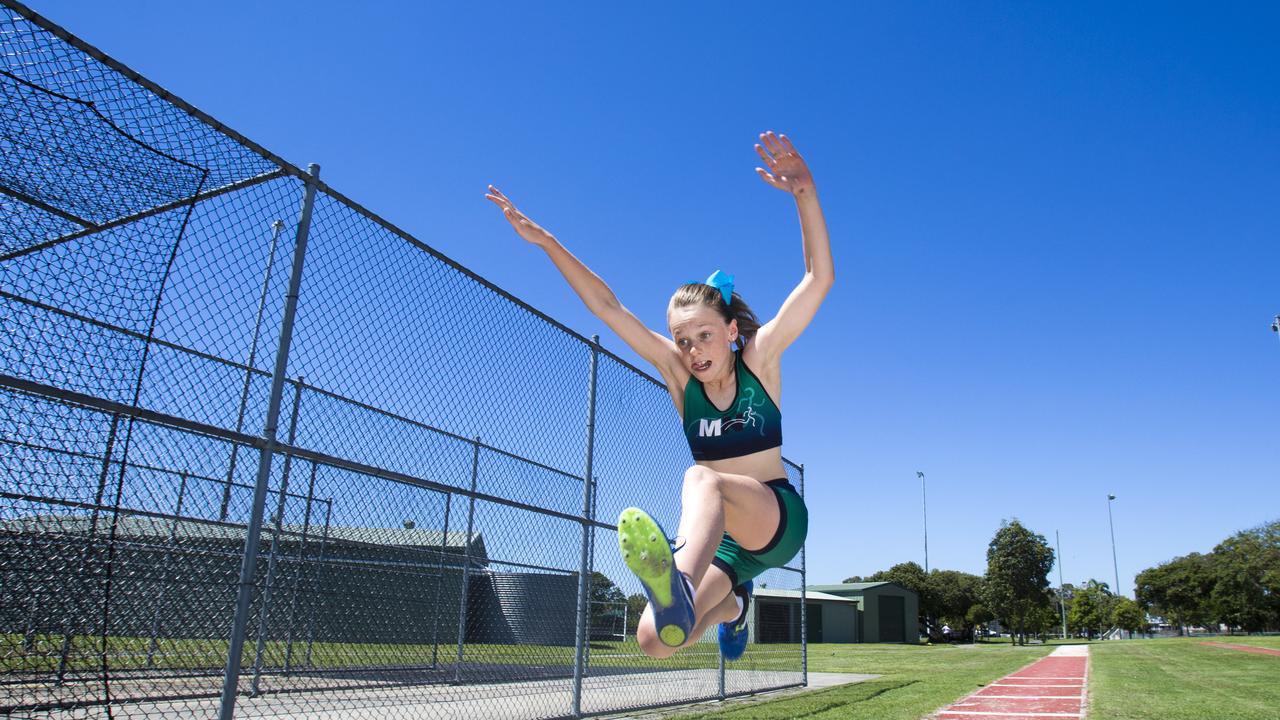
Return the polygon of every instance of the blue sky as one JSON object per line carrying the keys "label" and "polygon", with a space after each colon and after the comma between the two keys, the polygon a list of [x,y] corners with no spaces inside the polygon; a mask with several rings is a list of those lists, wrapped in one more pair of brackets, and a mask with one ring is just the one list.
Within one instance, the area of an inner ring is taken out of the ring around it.
{"label": "blue sky", "polygon": [[515,237],[482,195],[492,181],[604,277],[643,320],[661,330],[666,299],[674,285],[723,267],[763,316],[774,311],[802,273],[798,227],[791,201],[755,178],[754,136],[767,128],[788,133],[812,165],[831,228],[839,281],[817,319],[784,360],[785,453],[807,464],[811,508],[810,579],[820,584],[922,558],[919,469],[928,474],[930,566],[982,573],[987,543],[1004,518],[1016,517],[1051,540],[1061,530],[1066,580],[1112,579],[1105,495],[1113,492],[1121,588],[1131,594],[1133,573],[1176,555],[1207,550],[1231,532],[1280,517],[1277,428],[1280,399],[1280,339],[1266,328],[1280,308],[1280,93],[1279,9],[1271,5],[936,3],[676,4],[478,3],[43,3],[36,10],[299,166],[318,161],[327,182],[501,286],[627,357],[634,357],[581,307],[549,263]]}

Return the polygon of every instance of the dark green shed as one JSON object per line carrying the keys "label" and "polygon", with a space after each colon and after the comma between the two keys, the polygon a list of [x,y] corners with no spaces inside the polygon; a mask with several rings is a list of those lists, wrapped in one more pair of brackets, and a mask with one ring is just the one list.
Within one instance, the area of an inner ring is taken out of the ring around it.
{"label": "dark green shed", "polygon": [[919,643],[919,601],[917,593],[892,582],[871,582],[867,583],[846,583],[835,585],[816,585],[807,587],[808,591],[850,599],[857,603],[857,628],[854,634],[858,642]]}

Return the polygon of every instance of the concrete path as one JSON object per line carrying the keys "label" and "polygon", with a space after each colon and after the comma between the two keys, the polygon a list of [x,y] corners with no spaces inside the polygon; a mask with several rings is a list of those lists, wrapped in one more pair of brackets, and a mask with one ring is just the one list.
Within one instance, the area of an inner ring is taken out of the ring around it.
{"label": "concrete path", "polygon": [[605,716],[613,720],[665,720],[694,712],[700,712],[770,701],[801,694],[810,691],[848,684],[863,682],[881,677],[875,674],[837,673],[821,673],[809,672],[807,687],[791,688],[752,695],[730,698],[724,701],[714,701],[653,710],[640,713],[633,713]]}
{"label": "concrete path", "polygon": [[1084,718],[1087,695],[1087,685],[1089,645],[1065,645],[1059,647],[1050,655],[998,680],[940,711],[936,716],[938,720],[1041,720],[1051,718]]}

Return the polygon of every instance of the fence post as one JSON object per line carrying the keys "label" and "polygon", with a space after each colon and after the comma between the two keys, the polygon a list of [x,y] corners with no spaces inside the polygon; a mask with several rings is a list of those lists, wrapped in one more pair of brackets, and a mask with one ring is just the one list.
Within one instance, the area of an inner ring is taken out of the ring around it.
{"label": "fence post", "polygon": [[444,558],[447,546],[451,508],[452,493],[445,493],[445,509],[441,543],[439,552],[435,599],[433,603],[432,624],[433,647],[432,662],[432,670],[437,669],[438,663],[440,596],[443,590],[444,580]]}
{"label": "fence post", "polygon": [[296,615],[297,593],[306,573],[307,565],[307,551],[309,544],[309,533],[313,501],[314,489],[318,465],[312,461],[304,515],[304,519],[299,556],[300,564],[298,573],[294,580],[290,594],[289,617],[287,629],[286,650],[283,671],[286,675],[290,672],[293,652],[293,635]]}
{"label": "fence post", "polygon": [[[591,487],[589,521],[594,522],[597,516],[597,502],[598,478],[592,476]],[[594,529],[589,534],[589,548],[588,567],[593,574],[595,565],[595,551],[596,541]],[[588,622],[588,634],[584,648],[584,656],[583,665],[584,669],[590,665],[590,658],[591,650],[589,633],[591,628]],[[588,595],[587,615],[588,621],[590,618],[591,600]],[[623,633],[625,641],[625,624],[624,622]]]}
{"label": "fence post", "polygon": [[723,653],[718,653],[718,699],[723,702],[726,698],[726,665]]}
{"label": "fence post", "polygon": [[468,604],[469,576],[471,560],[471,551],[475,504],[475,494],[477,487],[479,457],[481,442],[481,438],[477,436],[474,442],[470,490],[471,494],[468,498],[468,515],[459,605],[458,635],[456,653],[454,680],[454,684],[460,684],[463,663],[467,608]]}
{"label": "fence post", "polygon": [[[169,534],[169,542],[166,551],[161,575],[162,587],[169,583],[173,551],[176,544],[177,528],[182,512],[187,481],[187,474],[183,472],[180,476],[180,484]],[[156,606],[154,611],[146,662],[146,667],[153,667],[155,654],[158,649],[158,636],[162,609],[166,605],[165,596],[156,597]]]}
{"label": "fence post", "polygon": [[[319,584],[323,584],[323,574],[325,567],[327,544],[330,528],[333,498],[325,498],[325,518],[320,547],[320,552],[317,565],[319,574],[321,575]],[[309,616],[308,622],[307,641],[304,663],[307,668],[312,668],[312,656],[316,616],[321,607],[314,607]]]}
{"label": "fence post", "polygon": [[298,303],[302,272],[320,168],[313,163],[308,169],[310,177],[306,185],[296,236],[292,267],[281,326],[263,435],[253,502],[247,530],[235,612],[220,703],[219,720],[232,720],[241,665],[241,656],[250,608],[260,531],[276,438],[276,433],[294,321]]}
{"label": "fence post", "polygon": [[594,527],[592,521],[592,503],[595,417],[597,386],[597,373],[599,354],[599,335],[594,335],[591,341],[588,386],[588,406],[587,410],[585,470],[583,480],[582,534],[575,639],[574,685],[572,699],[572,716],[576,718],[582,717],[581,702],[582,688],[585,665],[586,626],[589,607],[589,576],[590,572],[588,551]]}
{"label": "fence post", "polygon": [[[807,595],[806,549],[807,542],[800,550],[801,565],[800,570],[801,583],[800,598],[800,623],[802,663],[802,684],[807,686]],[[800,492],[802,499],[804,496],[804,465],[802,462],[799,466],[799,474]]]}
{"label": "fence post", "polygon": [[[280,540],[280,536],[285,516],[285,509],[293,455],[288,453],[285,457],[276,511],[274,518],[268,564],[268,570],[259,611],[259,620],[255,652],[254,669],[250,695],[255,698],[259,693],[259,685],[264,655],[273,586],[275,578]],[[295,395],[291,413],[288,442],[291,447],[296,441],[296,431],[304,382],[304,376],[299,376],[295,388]]]}
{"label": "fence post", "polygon": [[[273,233],[265,268],[249,355],[241,394],[235,430],[240,433],[243,429],[243,425],[255,362],[258,342],[278,240],[284,225],[278,218],[272,224]],[[219,516],[219,521],[225,521],[228,513],[231,496],[231,489],[237,462],[239,445],[233,442],[226,483],[224,487]]]}

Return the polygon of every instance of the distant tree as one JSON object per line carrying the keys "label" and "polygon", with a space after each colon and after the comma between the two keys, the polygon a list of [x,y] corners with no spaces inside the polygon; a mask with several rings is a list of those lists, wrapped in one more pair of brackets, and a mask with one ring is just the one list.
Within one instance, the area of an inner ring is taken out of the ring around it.
{"label": "distant tree", "polygon": [[1019,634],[1024,645],[1029,616],[1046,602],[1047,577],[1054,560],[1054,553],[1043,536],[1031,532],[1014,519],[1003,524],[990,543],[987,554],[988,563],[985,586],[985,600],[992,610],[1010,630],[1013,642],[1017,642]]}
{"label": "distant tree", "polygon": [[1192,553],[1140,572],[1135,578],[1135,595],[1139,604],[1153,614],[1159,615],[1176,626],[1181,635],[1187,626],[1195,625],[1206,626],[1212,623],[1214,613],[1211,598],[1217,579],[1214,556]]}
{"label": "distant tree", "polygon": [[1068,605],[1068,625],[1073,633],[1084,633],[1091,639],[1098,635],[1109,625],[1111,618],[1112,596],[1105,582],[1090,579],[1085,586],[1076,589]]}
{"label": "distant tree", "polygon": [[1028,612],[1025,622],[1025,631],[1041,637],[1060,625],[1060,619],[1056,607],[1051,601],[1047,593],[1041,602],[1035,606]]}
{"label": "distant tree", "polygon": [[986,626],[992,621],[996,619],[994,614],[984,605],[980,603],[976,603],[970,607],[966,614],[965,619],[968,626],[975,629]]}
{"label": "distant tree", "polygon": [[1114,601],[1110,622],[1114,626],[1131,633],[1142,632],[1146,626],[1146,614],[1137,602],[1126,597],[1120,597]]}
{"label": "distant tree", "polygon": [[860,583],[865,582],[862,576],[855,575],[845,578],[841,583]]}
{"label": "distant tree", "polygon": [[626,604],[627,597],[607,576],[599,572],[592,572],[589,581],[589,597],[591,601],[589,610],[590,626],[594,628],[602,628],[611,627],[622,619],[623,611],[622,606]]}
{"label": "distant tree", "polygon": [[627,635],[635,635],[641,615],[647,604],[647,599],[644,594],[638,593],[626,597],[627,615]]}
{"label": "distant tree", "polygon": [[1216,619],[1232,629],[1238,628],[1248,632],[1256,632],[1280,625],[1280,520],[1255,528],[1240,532],[1226,539],[1214,549],[1215,584],[1211,594],[1213,613]]}
{"label": "distant tree", "polygon": [[1050,597],[1050,602],[1054,611],[1057,615],[1058,619],[1056,627],[1061,628],[1062,623],[1070,606],[1071,599],[1077,590],[1073,584],[1066,583],[1058,588],[1050,588],[1048,592]]}
{"label": "distant tree", "polygon": [[983,590],[983,580],[980,576],[953,570],[932,570],[927,578],[927,587],[932,607],[928,609],[929,613],[940,624],[944,623],[956,630],[958,636],[964,636],[973,630],[973,625],[967,618],[969,610],[972,606],[981,602]]}

